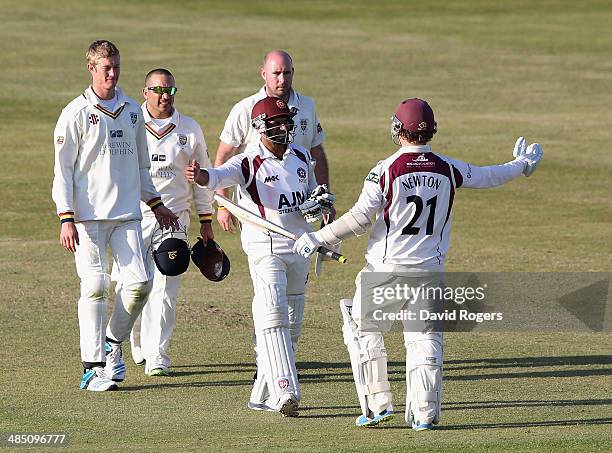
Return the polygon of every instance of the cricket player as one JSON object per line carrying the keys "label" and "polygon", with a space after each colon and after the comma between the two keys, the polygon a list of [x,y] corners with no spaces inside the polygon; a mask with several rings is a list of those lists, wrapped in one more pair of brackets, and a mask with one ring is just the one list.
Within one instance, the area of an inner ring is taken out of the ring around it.
{"label": "cricket player", "polygon": [[[314,208],[320,208],[330,194],[317,185],[312,158],[309,151],[301,146],[290,144],[295,129],[293,121],[295,114],[281,98],[265,97],[254,105],[251,114],[253,126],[260,134],[260,143],[248,145],[243,152],[217,168],[200,169],[198,162],[186,167],[185,172],[187,179],[207,188],[214,189],[237,185],[239,205],[296,234],[312,231],[305,217],[311,215]],[[286,416],[297,416],[300,397],[289,318],[289,305],[297,300],[303,307],[309,264],[308,260],[292,253],[293,241],[277,234],[259,229],[244,222],[241,235],[242,245],[247,256],[254,289],[252,308],[256,341],[257,374],[248,407],[255,410],[275,410]]]}
{"label": "cricket player", "polygon": [[100,40],[92,43],[86,52],[87,66],[92,78],[91,86],[64,108],[54,130],[55,162],[52,194],[61,223],[60,242],[67,250],[74,252],[77,271],[81,281],[81,296],[78,302],[81,356],[84,369],[80,388],[95,391],[116,390],[116,382],[123,379],[125,368],[111,366],[105,350],[105,332],[106,302],[110,285],[109,265],[106,253],[109,245],[125,289],[122,300],[116,301],[108,327],[113,346],[108,348],[120,353],[120,342],[128,337],[134,321],[139,314],[150,290],[151,277],[144,263],[145,250],[140,223],[141,218],[140,201],[144,201],[163,228],[178,228],[177,217],[164,205],[149,176],[149,161],[142,112],[138,103],[126,96],[117,86],[120,73],[120,54],[116,46],[108,41]]}
{"label": "cricket player", "polygon": [[[144,120],[151,167],[150,174],[155,187],[161,195],[162,202],[178,216],[181,228],[189,229],[191,200],[193,199],[200,223],[200,236],[206,241],[214,238],[211,222],[212,216],[211,207],[213,192],[189,183],[184,176],[184,167],[193,159],[207,167],[211,165],[203,132],[197,122],[188,116],[182,114],[173,106],[177,89],[174,77],[169,70],[161,68],[152,70],[146,75],[143,93],[145,100],[141,107]],[[145,373],[150,376],[169,376],[170,361],[168,350],[176,319],[176,304],[179,290],[180,276],[165,276],[157,269],[150,255],[147,255],[146,265],[154,276],[151,291],[140,318],[135,322],[130,339],[132,356],[136,364],[145,363]],[[149,249],[154,232],[158,231],[157,219],[145,203],[141,203],[142,225],[145,247]],[[118,297],[122,297],[122,286],[119,281],[116,288]]]}
{"label": "cricket player", "polygon": [[[315,104],[313,100],[293,90],[292,85],[294,70],[292,59],[288,53],[280,50],[273,50],[265,55],[260,70],[264,85],[258,92],[236,103],[231,110],[226,120],[224,128],[220,135],[220,142],[216,152],[214,166],[217,167],[228,161],[230,157],[242,152],[248,144],[258,144],[260,135],[251,125],[251,111],[256,102],[268,96],[280,98],[291,108],[296,109],[297,113],[294,118],[295,127],[294,144],[300,145],[307,149],[316,162],[315,175],[319,184],[325,184],[329,187],[329,176],[327,160],[323,145],[325,136],[315,110]],[[217,218],[220,225],[224,231],[233,232],[238,225],[237,219],[221,206],[218,206]],[[227,196],[229,192],[225,189],[216,191],[222,195]],[[330,214],[332,219],[336,212],[332,209]]]}
{"label": "cricket player", "polygon": [[[433,111],[424,100],[408,99],[399,104],[392,119],[391,136],[401,148],[375,166],[368,175],[357,203],[339,219],[314,233],[304,233],[295,244],[293,250],[307,259],[320,245],[333,245],[351,236],[363,234],[372,226],[366,256],[367,265],[356,278],[357,290],[353,299],[341,300],[344,340],[348,349],[362,412],[356,421],[356,426],[374,426],[393,417],[392,399],[387,374],[387,355],[381,332],[363,331],[361,281],[368,273],[384,272],[390,279],[403,273],[416,272],[425,276],[442,274],[450,240],[453,203],[457,189],[495,187],[524,175],[531,175],[543,157],[540,144],[527,145],[523,137],[517,140],[514,151],[515,159],[502,165],[480,167],[434,153],[428,144],[437,130]],[[425,329],[421,331],[405,331],[407,396],[406,401],[406,421],[416,430],[429,430],[440,421],[442,381],[443,333]]]}

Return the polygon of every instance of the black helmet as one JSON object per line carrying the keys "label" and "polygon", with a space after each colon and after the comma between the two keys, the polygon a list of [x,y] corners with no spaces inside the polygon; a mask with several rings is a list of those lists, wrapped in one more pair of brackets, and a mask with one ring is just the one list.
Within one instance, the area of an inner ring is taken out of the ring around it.
{"label": "black helmet", "polygon": [[187,240],[187,234],[185,228],[175,231],[167,230],[167,231],[157,228],[153,233],[153,237],[151,246],[153,249],[152,255],[155,263],[159,271],[163,274],[169,276],[176,276],[182,274],[187,270],[189,265],[190,249]]}
{"label": "black helmet", "polygon": [[199,269],[202,274],[209,280],[217,282],[222,280],[230,273],[230,261],[219,245],[213,239],[208,239],[207,243],[205,246],[201,237],[196,242],[191,251],[191,258],[193,262]]}

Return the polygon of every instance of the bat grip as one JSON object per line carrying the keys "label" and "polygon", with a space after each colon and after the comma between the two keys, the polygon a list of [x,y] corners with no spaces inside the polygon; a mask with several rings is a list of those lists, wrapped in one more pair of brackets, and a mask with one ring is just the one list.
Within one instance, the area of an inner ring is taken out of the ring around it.
{"label": "bat grip", "polygon": [[328,249],[324,247],[318,247],[320,248],[316,251],[326,256],[343,264],[347,262],[347,258],[340,254],[332,250]]}

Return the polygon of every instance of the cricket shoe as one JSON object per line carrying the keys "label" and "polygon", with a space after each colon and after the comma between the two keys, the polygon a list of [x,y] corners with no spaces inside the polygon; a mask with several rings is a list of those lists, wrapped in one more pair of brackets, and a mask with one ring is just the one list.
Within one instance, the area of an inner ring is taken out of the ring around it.
{"label": "cricket shoe", "polygon": [[432,430],[434,429],[433,424],[429,423],[425,423],[413,422],[412,427],[413,430],[418,431],[423,431]]}
{"label": "cricket shoe", "polygon": [[120,343],[112,343],[107,341],[105,342],[106,362],[105,370],[110,379],[116,382],[122,382],[125,378],[126,366],[122,356],[122,348]]}
{"label": "cricket shoe", "polygon": [[257,402],[249,401],[247,404],[247,408],[258,411],[271,411],[275,412],[276,410],[275,408],[269,405],[268,405],[267,401],[261,402]]}
{"label": "cricket shoe", "polygon": [[385,410],[379,414],[373,417],[369,417],[362,415],[355,420],[355,425],[359,427],[373,427],[386,422],[390,420],[395,416],[394,412]]}
{"label": "cricket shoe", "polygon": [[297,398],[293,394],[289,393],[282,396],[279,402],[278,406],[278,410],[283,416],[288,417],[296,417],[300,415],[298,411],[299,407]]}
{"label": "cricket shoe", "polygon": [[150,370],[146,372],[147,376],[156,377],[162,376],[163,377],[168,377],[171,375],[169,370],[167,368],[163,367],[158,367]]}
{"label": "cricket shoe", "polygon": [[84,370],[84,371],[80,385],[80,389],[84,389],[97,392],[118,390],[117,384],[107,376],[104,368],[100,367],[95,367],[90,369]]}
{"label": "cricket shoe", "polygon": [[142,351],[141,347],[132,345],[131,348],[131,355],[133,360],[135,364],[141,366],[145,364],[145,359],[142,353]]}

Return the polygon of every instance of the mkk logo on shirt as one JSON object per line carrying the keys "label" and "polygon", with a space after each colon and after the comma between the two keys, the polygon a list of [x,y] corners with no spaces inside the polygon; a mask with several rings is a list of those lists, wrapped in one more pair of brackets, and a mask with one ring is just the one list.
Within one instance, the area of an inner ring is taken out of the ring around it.
{"label": "mkk logo on shirt", "polygon": [[162,154],[154,154],[151,156],[151,160],[157,162],[162,162],[166,161],[166,156]]}
{"label": "mkk logo on shirt", "polygon": [[113,138],[119,138],[123,137],[123,131],[121,130],[110,130],[110,137]]}
{"label": "mkk logo on shirt", "polygon": [[277,175],[272,175],[270,176],[266,176],[264,180],[264,183],[274,182],[275,181],[279,181],[279,176]]}

